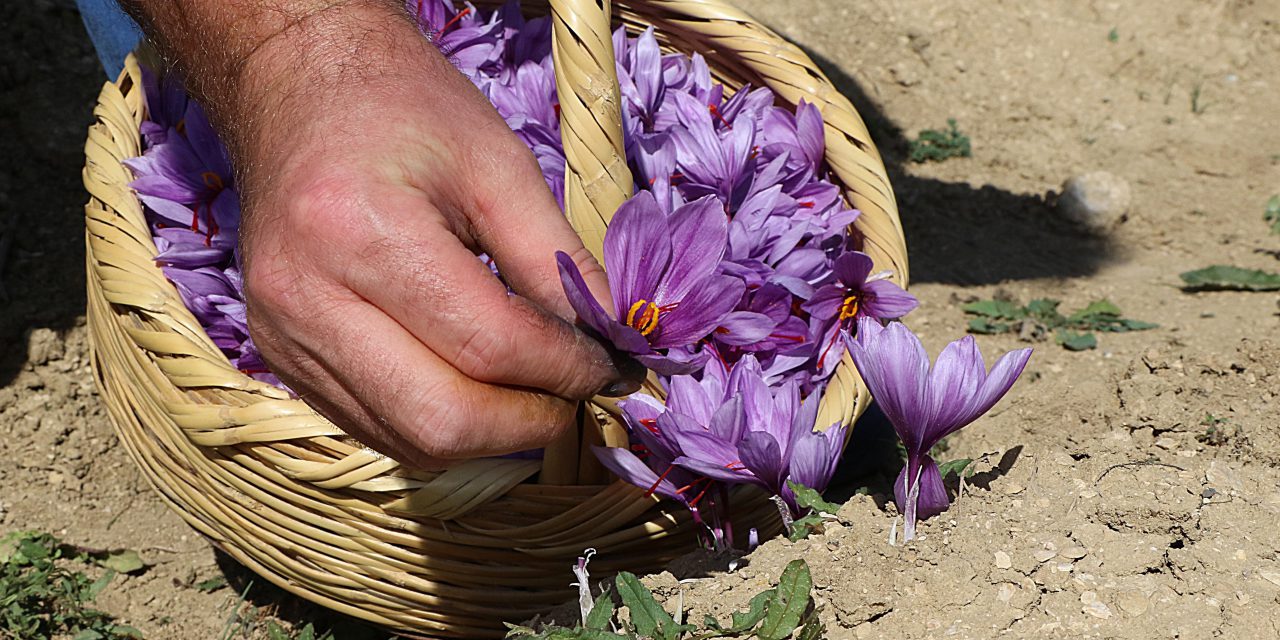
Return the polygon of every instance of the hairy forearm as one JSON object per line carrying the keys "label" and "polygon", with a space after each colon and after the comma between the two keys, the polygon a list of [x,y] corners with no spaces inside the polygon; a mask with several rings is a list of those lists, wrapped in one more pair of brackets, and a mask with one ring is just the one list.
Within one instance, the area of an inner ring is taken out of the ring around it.
{"label": "hairy forearm", "polygon": [[263,131],[289,130],[305,136],[299,125],[322,110],[328,119],[356,107],[362,75],[386,78],[406,66],[405,60],[417,60],[414,66],[422,68],[423,41],[399,0],[122,0],[122,4],[139,22],[167,61],[183,75],[186,88],[202,102],[242,170],[250,163],[271,163],[261,147]]}

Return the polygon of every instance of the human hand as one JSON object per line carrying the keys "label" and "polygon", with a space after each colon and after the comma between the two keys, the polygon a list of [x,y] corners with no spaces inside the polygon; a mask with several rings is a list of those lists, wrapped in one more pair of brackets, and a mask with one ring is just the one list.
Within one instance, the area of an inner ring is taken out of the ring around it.
{"label": "human hand", "polygon": [[[484,98],[403,16],[374,4],[352,5],[312,15],[254,48],[229,86],[234,98],[211,101],[211,116],[229,142],[243,199],[241,246],[251,335],[272,370],[320,412],[375,449],[419,466],[438,466],[445,460],[507,453],[548,444],[573,422],[578,400],[600,393],[618,395],[638,388],[638,371],[624,376],[603,346],[571,325],[574,314],[564,298],[553,256],[557,250],[571,254],[598,296],[609,295],[602,270],[583,247],[558,208],[533,157]],[[493,257],[514,296],[475,255],[481,251]]]}

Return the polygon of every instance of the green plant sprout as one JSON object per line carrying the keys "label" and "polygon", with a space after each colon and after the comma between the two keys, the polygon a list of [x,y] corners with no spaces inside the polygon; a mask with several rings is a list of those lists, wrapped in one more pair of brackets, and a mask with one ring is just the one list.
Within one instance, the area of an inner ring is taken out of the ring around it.
{"label": "green plant sprout", "polygon": [[1158,324],[1123,318],[1121,309],[1109,300],[1098,300],[1067,316],[1057,311],[1061,301],[1050,299],[1035,299],[1024,305],[1005,300],[990,299],[973,302],[963,306],[962,310],[972,317],[968,324],[968,332],[978,334],[996,334],[1016,332],[1022,335],[1037,338],[1053,332],[1057,343],[1068,350],[1077,351],[1097,348],[1097,338],[1094,332],[1109,332],[1116,333],[1154,329]]}
{"label": "green plant sprout", "polygon": [[757,638],[761,640],[819,640],[826,633],[811,596],[813,584],[809,568],[802,559],[790,561],[782,572],[777,586],[760,593],[751,599],[746,611],[734,612],[727,626],[708,614],[700,625],[684,623],[684,611],[677,611],[674,616],[663,608],[635,575],[625,572],[618,574],[614,582],[615,592],[629,613],[624,621],[616,613],[613,593],[606,592],[597,597],[591,607],[583,609],[583,622],[572,628],[550,625],[539,630],[510,624],[507,637],[534,640],[701,640],[713,638]]}
{"label": "green plant sprout", "polygon": [[969,137],[958,131],[956,119],[948,119],[948,130],[944,131],[931,129],[920,131],[918,138],[909,142],[909,159],[913,162],[919,163],[931,161],[942,161],[954,157],[971,157],[971,145]]}
{"label": "green plant sprout", "polygon": [[1271,234],[1280,234],[1280,195],[1273,195],[1268,201],[1264,213],[1264,221],[1268,223]]}
{"label": "green plant sprout", "polygon": [[[109,568],[96,580],[70,567],[76,564],[108,564],[111,552],[94,552],[64,544],[49,534],[29,531],[9,532],[0,541],[0,637],[28,640],[48,640],[68,638],[75,640],[118,640],[143,637],[141,632],[130,626],[116,623],[111,615],[87,606],[111,583],[118,570]],[[135,566],[131,559],[120,566],[131,568]]]}

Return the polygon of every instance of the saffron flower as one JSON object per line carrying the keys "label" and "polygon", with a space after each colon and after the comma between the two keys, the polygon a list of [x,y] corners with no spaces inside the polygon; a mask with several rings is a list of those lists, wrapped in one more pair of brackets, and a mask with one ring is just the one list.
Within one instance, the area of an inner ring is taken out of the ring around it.
{"label": "saffron flower", "polygon": [[679,207],[668,216],[659,207],[652,194],[643,191],[620,207],[606,234],[603,248],[606,271],[614,304],[614,315],[610,315],[592,295],[571,257],[559,251],[557,257],[562,283],[569,301],[584,323],[618,348],[660,374],[689,373],[701,367],[701,359],[690,361],[656,351],[690,346],[706,337],[740,301],[746,287],[740,279],[720,274],[718,268],[727,244],[727,220],[718,201],[709,197]]}
{"label": "saffron flower", "polygon": [[868,317],[885,320],[903,317],[919,305],[916,298],[888,279],[892,272],[885,271],[872,275],[873,261],[869,255],[857,251],[850,251],[839,256],[835,261],[833,271],[837,282],[820,287],[802,308],[813,316],[824,320],[836,317],[843,323],[851,323],[859,317]]}
{"label": "saffron flower", "polygon": [[931,368],[929,357],[918,339],[905,325],[895,322],[885,327],[869,316],[858,319],[857,335],[848,345],[852,358],[877,403],[893,425],[907,452],[907,464],[895,482],[895,499],[905,518],[905,540],[914,537],[916,521],[946,511],[950,503],[939,468],[928,453],[939,441],[969,424],[992,408],[1009,390],[1026,365],[1032,350],[1028,348],[1012,351],[1001,356],[988,372],[983,357],[972,336],[967,336],[946,346]]}
{"label": "saffron flower", "polygon": [[[675,464],[714,480],[730,484],[752,484],[763,488],[784,501],[794,516],[801,513],[787,480],[822,492],[828,484],[837,464],[844,442],[846,426],[837,424],[822,432],[814,432],[819,395],[814,395],[802,402],[798,381],[789,381],[776,388],[767,386],[761,367],[754,357],[747,356],[734,367],[728,386],[732,397],[717,411],[704,429],[682,429],[672,434],[682,455],[674,459]],[[673,378],[672,397],[678,395]]]}

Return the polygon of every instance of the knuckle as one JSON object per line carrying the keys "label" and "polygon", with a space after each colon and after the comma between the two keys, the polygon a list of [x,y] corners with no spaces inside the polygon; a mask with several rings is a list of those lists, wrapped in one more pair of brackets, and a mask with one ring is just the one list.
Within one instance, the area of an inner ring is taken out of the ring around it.
{"label": "knuckle", "polygon": [[457,458],[467,453],[463,435],[478,425],[471,424],[470,410],[461,386],[455,381],[420,387],[409,404],[410,409],[405,417],[408,421],[407,428],[404,434],[413,446],[426,457],[445,459]]}
{"label": "knuckle", "polygon": [[508,338],[510,332],[497,330],[485,322],[478,322],[470,328],[469,332],[459,344],[454,356],[453,365],[467,375],[476,379],[488,382],[501,381],[503,363],[509,361],[511,344]]}

